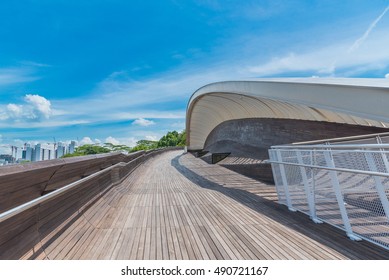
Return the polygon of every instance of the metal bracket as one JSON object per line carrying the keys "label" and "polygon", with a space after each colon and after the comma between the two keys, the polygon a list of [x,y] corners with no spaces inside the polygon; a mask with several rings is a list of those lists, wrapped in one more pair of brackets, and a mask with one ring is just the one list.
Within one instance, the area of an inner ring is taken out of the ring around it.
{"label": "metal bracket", "polygon": [[350,239],[353,241],[361,241],[362,239],[354,234],[352,233],[347,233],[347,235],[349,238]]}

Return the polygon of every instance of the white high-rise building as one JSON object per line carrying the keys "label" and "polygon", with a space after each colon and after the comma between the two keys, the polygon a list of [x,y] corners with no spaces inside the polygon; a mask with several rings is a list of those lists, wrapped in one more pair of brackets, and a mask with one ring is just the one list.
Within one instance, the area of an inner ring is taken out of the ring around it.
{"label": "white high-rise building", "polygon": [[34,149],[29,146],[27,148],[26,146],[25,160],[32,161],[33,161],[33,159]]}
{"label": "white high-rise building", "polygon": [[49,160],[50,158],[50,150],[48,149],[42,148],[41,151],[42,151],[41,160]]}
{"label": "white high-rise building", "polygon": [[63,142],[58,142],[58,144],[56,152],[56,158],[61,158],[65,153],[65,146]]}
{"label": "white high-rise building", "polygon": [[25,143],[24,148],[18,148],[16,151],[16,147],[14,147],[12,155],[14,159],[18,160],[19,159],[23,159],[31,162],[49,160],[53,159],[60,158],[67,153],[74,153],[77,141],[72,141],[68,146],[63,142],[58,142],[56,146],[51,143],[44,144],[40,143],[36,144],[35,147],[31,147],[31,143]]}
{"label": "white high-rise building", "polygon": [[54,151],[52,146],[47,144],[42,144],[38,143],[40,144],[35,145],[35,154],[33,157],[33,161],[38,161],[54,159],[55,157],[55,151]]}
{"label": "white high-rise building", "polygon": [[71,143],[70,143],[68,152],[71,154],[75,152],[76,141],[75,143],[75,141],[71,141]]}
{"label": "white high-rise building", "polygon": [[36,144],[35,146],[33,160],[31,161],[41,161],[42,159],[42,151],[41,144]]}
{"label": "white high-rise building", "polygon": [[12,157],[13,157],[15,161],[21,158],[22,158],[22,156],[23,148],[15,146],[12,146]]}

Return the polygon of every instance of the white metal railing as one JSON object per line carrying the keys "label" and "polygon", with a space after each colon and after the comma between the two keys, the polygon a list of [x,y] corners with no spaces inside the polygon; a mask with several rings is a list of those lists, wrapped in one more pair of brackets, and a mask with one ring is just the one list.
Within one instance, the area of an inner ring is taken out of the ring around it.
{"label": "white metal railing", "polygon": [[317,144],[321,144],[319,143],[326,144],[330,143],[335,144],[343,143],[356,144],[369,144],[376,143],[378,144],[389,143],[389,132],[385,132],[387,133],[380,133],[364,135],[359,135],[346,137],[336,138],[324,139],[311,141],[299,142],[293,143],[293,145],[297,145],[310,144],[308,145]]}
{"label": "white metal railing", "polygon": [[367,240],[385,248],[389,250],[389,144],[328,144],[308,145],[304,143],[303,145],[290,145],[274,146],[269,149],[269,154],[279,202],[286,205],[292,211],[300,211],[310,216],[313,221],[317,223],[326,222],[345,231],[348,237],[354,240]]}

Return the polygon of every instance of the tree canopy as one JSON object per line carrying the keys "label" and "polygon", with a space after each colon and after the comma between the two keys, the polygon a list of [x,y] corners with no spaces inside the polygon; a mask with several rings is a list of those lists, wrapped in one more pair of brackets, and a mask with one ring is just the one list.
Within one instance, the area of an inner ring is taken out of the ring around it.
{"label": "tree canopy", "polygon": [[154,149],[158,147],[158,141],[144,140],[139,140],[138,142],[137,140],[137,145],[131,149],[131,152],[133,152],[141,150],[147,150]]}
{"label": "tree canopy", "polygon": [[176,131],[169,132],[158,141],[158,147],[168,147],[181,146],[185,146],[186,137],[186,133],[185,130],[181,133],[179,133]]}
{"label": "tree canopy", "polygon": [[106,153],[111,152],[111,149],[102,146],[89,144],[85,144],[76,148],[74,153],[70,154],[65,154],[63,157],[63,158],[70,157],[87,155],[96,154]]}
{"label": "tree canopy", "polygon": [[148,150],[165,147],[185,146],[186,140],[186,132],[185,130],[180,133],[176,131],[169,131],[166,135],[162,136],[159,141],[143,140],[138,140],[135,147],[129,147],[125,145],[115,145],[111,143],[104,143],[104,146],[99,145],[95,144],[88,144],[77,147],[74,153],[70,154],[65,154],[62,158],[87,155],[106,153],[118,151],[123,152],[133,152],[143,150]]}

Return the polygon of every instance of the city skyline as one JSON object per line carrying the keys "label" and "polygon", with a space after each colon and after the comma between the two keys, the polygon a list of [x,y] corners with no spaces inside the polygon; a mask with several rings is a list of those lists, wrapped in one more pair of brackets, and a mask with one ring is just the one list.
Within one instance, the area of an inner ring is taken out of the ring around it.
{"label": "city skyline", "polygon": [[0,33],[2,37],[0,64],[0,155],[10,150],[5,145],[18,145],[28,142],[52,142],[53,137],[63,142],[78,138],[81,143],[108,142],[132,146],[140,139],[157,140],[168,131],[184,129],[187,101],[191,94],[202,85],[220,80],[266,77],[361,77],[380,78],[389,77],[389,53],[386,49],[389,39],[389,19],[387,1],[244,1],[161,1],[133,2],[117,1],[40,1],[20,1],[0,4]]}
{"label": "city skyline", "polygon": [[35,143],[37,144],[25,143],[22,147],[18,146],[11,146],[10,158],[8,154],[0,154],[0,166],[5,165],[13,164],[17,164],[25,162],[32,162],[48,160],[54,159],[58,159],[62,157],[67,154],[72,154],[76,151],[76,147],[77,143],[74,140],[69,143],[60,142],[46,143]]}

